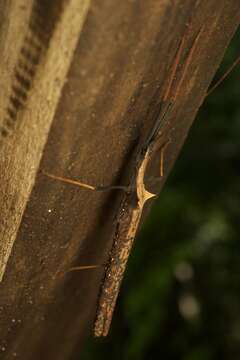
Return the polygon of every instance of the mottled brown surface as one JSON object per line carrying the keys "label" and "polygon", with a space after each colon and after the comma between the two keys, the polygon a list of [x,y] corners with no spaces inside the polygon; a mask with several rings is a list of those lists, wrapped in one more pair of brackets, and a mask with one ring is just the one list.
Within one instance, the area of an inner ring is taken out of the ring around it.
{"label": "mottled brown surface", "polygon": [[[55,117],[40,167],[54,174],[77,178],[94,185],[120,183],[126,183],[132,170],[136,146],[141,143],[154,122],[156,109],[163,93],[163,84],[187,24],[191,27],[185,43],[182,64],[200,28],[204,25],[203,31],[169,120],[171,125],[171,142],[165,152],[165,176],[175,160],[206,91],[226,48],[240,20],[240,8],[235,0],[171,1],[125,1],[105,0],[100,2],[93,1]],[[115,224],[115,217],[121,198],[121,192],[95,193],[51,180],[39,172],[20,227],[1,287],[0,306],[1,347],[3,359],[13,359],[16,352],[19,359],[69,359],[78,343],[88,334],[95,316],[96,302],[103,273],[103,267],[87,271],[67,272],[73,265],[100,264],[105,262],[111,245]]]}
{"label": "mottled brown surface", "polygon": [[[1,281],[20,225],[23,213],[32,190],[46,141],[62,90],[66,79],[66,75],[77,43],[89,4],[89,0],[83,0],[79,6],[79,0],[58,1],[57,6],[55,0],[48,1],[36,0],[32,3],[28,1],[25,7],[22,2],[10,3],[3,9],[6,19],[9,19],[9,24],[5,26],[5,43],[2,35],[2,42],[5,46],[0,63],[0,71],[3,76],[4,85],[0,94],[1,103],[0,110],[0,210],[1,215],[0,222],[0,281]],[[21,44],[16,41],[16,51],[19,56],[11,57],[15,47],[14,35],[17,39],[20,33]],[[26,7],[30,7],[31,11],[26,11]],[[16,16],[16,24],[13,22]]]}

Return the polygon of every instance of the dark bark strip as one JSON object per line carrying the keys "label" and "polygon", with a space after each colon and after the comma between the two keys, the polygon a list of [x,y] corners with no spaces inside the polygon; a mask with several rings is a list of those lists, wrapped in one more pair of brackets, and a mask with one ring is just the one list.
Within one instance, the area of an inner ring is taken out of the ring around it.
{"label": "dark bark strip", "polygon": [[37,71],[37,67],[42,59],[44,52],[47,49],[55,27],[63,11],[64,0],[56,2],[57,1],[34,0],[28,26],[23,42],[15,69],[13,83],[8,105],[5,112],[5,116],[1,125],[0,132],[0,146],[3,140],[16,129],[17,121],[19,113],[27,104],[27,99]]}

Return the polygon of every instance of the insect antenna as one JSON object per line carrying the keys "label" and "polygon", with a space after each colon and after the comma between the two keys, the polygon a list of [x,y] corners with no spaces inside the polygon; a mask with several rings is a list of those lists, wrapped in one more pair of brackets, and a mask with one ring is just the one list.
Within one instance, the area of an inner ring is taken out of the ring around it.
{"label": "insect antenna", "polygon": [[239,56],[228,69],[220,78],[207,92],[206,97],[212,93],[224,80],[233,70],[240,62],[240,56]]}

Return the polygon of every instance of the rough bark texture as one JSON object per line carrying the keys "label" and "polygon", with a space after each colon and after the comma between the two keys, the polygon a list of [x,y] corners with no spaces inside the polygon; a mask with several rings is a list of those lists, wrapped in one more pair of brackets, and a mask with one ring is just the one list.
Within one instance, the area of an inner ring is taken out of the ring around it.
{"label": "rough bark texture", "polygon": [[2,12],[9,23],[2,29],[6,36],[2,36],[1,43],[3,50],[0,65],[3,84],[0,95],[1,103],[1,120],[0,135],[1,155],[0,159],[1,173],[0,177],[1,213],[0,232],[1,236],[0,251],[0,280],[1,280],[16,236],[25,206],[30,194],[39,165],[42,153],[61,92],[79,35],[89,2],[88,0],[82,1],[81,6],[78,0],[47,2],[37,0],[32,2],[28,1],[24,6],[21,1],[13,3],[9,2],[9,6],[3,7]]}
{"label": "rough bark texture", "polygon": [[[5,193],[5,199],[12,198],[12,186],[19,185],[27,190],[18,213],[19,222],[25,207],[19,230],[12,227],[14,244],[1,285],[0,300],[0,342],[3,359],[11,359],[17,355],[19,359],[68,359],[74,355],[74,348],[88,333],[95,316],[96,303],[103,274],[103,267],[88,271],[68,272],[69,268],[76,265],[99,264],[105,263],[111,247],[115,224],[115,216],[122,196],[121,192],[95,193],[51,180],[42,174],[41,169],[55,174],[78,179],[87,183],[99,185],[127,183],[134,164],[136,149],[151,129],[155,120],[155,112],[163,94],[163,85],[175,56],[177,47],[188,25],[190,29],[186,38],[181,64],[183,65],[193,41],[202,26],[203,30],[169,119],[170,131],[165,137],[172,140],[165,152],[165,174],[157,189],[160,190],[180,150],[188,131],[227,46],[240,21],[240,5],[234,0],[123,1],[118,3],[114,0],[97,1],[93,0],[67,77],[39,167],[39,158],[49,129],[50,119],[45,127],[37,120],[35,126],[26,124],[26,130],[11,138],[12,157],[19,160],[22,175],[16,178],[15,166],[1,171],[1,192]],[[38,91],[35,87],[27,106],[31,112],[37,111],[38,120],[44,113],[43,106],[36,103]],[[27,142],[27,153],[34,153],[33,170],[29,171],[29,160],[19,146],[32,135],[36,140]],[[8,229],[14,215],[10,205],[8,214],[3,212],[5,200],[1,199],[2,222]],[[41,78],[46,87],[50,72],[43,66]],[[39,170],[32,193],[28,195],[37,169]],[[148,174],[157,175],[154,162]],[[17,40],[16,50],[20,48],[22,40]],[[1,48],[5,39],[1,32]],[[42,139],[38,140],[40,129],[43,133]],[[61,31],[66,32],[71,21]],[[56,42],[54,52],[59,50]],[[36,141],[39,149],[36,156]],[[181,65],[176,80],[181,71]]]}

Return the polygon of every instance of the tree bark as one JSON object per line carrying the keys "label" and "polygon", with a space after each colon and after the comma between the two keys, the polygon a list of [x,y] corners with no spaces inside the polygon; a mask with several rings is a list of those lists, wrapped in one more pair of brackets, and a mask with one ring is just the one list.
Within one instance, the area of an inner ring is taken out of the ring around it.
{"label": "tree bark", "polygon": [[80,6],[78,0],[70,0],[64,5],[62,0],[58,1],[58,5],[52,1],[47,3],[38,1],[6,3],[2,10],[5,19],[10,20],[7,24],[3,22],[1,46],[3,50],[0,66],[3,80],[0,97],[1,101],[1,123],[0,134],[1,156],[0,162],[1,170],[0,180],[1,184],[1,214],[0,231],[1,235],[0,254],[0,280],[1,280],[19,227],[24,209],[29,198],[46,140],[66,76],[85,16],[89,1],[83,1]]}
{"label": "tree bark", "polygon": [[[2,138],[1,157],[0,207],[1,213],[1,264],[3,279],[1,285],[0,308],[1,348],[4,359],[11,359],[17,354],[19,359],[68,359],[74,355],[74,348],[90,331],[96,312],[96,305],[104,270],[103,266],[84,271],[68,272],[71,267],[79,265],[105,264],[111,248],[116,224],[116,215],[124,193],[114,191],[102,193],[92,192],[52,180],[45,176],[42,170],[95,185],[127,184],[134,167],[137,150],[151,130],[156,120],[156,113],[166,88],[166,84],[181,40],[184,36],[183,50],[174,81],[181,84],[168,121],[170,130],[163,137],[163,142],[170,140],[164,155],[164,175],[153,189],[160,191],[178,155],[197,112],[205,97],[206,92],[227,47],[240,21],[240,8],[235,0],[190,0],[160,1],[150,0],[116,2],[116,0],[92,1],[80,36],[81,25],[87,12],[88,1],[67,1],[61,16],[53,11],[53,27],[49,27],[50,37],[39,66],[34,75],[34,82],[18,119],[18,123],[10,135]],[[20,18],[13,12],[10,1],[4,9],[6,18],[12,19],[14,31],[7,25],[1,29],[0,46],[9,52],[10,70],[15,68],[25,38],[19,30],[25,20],[31,16],[32,0],[25,7],[25,15]],[[159,176],[157,169],[159,161],[155,156],[146,177]],[[13,71],[4,70],[4,80],[7,89],[12,89]],[[0,97],[2,109],[6,109],[11,94],[2,92]],[[17,32],[15,51],[13,47],[5,49],[12,34]],[[198,44],[189,58],[191,47],[199,33]],[[183,78],[184,66],[189,59],[189,64]],[[75,9],[81,3],[82,14]],[[77,37],[78,44],[72,59]]]}

